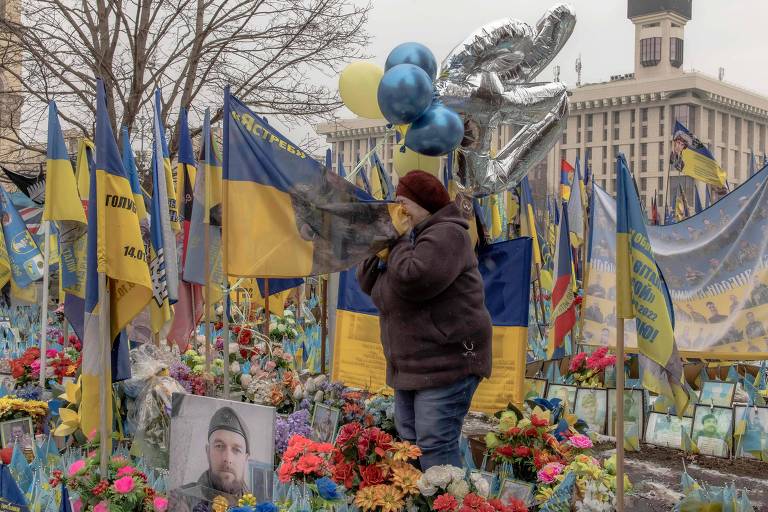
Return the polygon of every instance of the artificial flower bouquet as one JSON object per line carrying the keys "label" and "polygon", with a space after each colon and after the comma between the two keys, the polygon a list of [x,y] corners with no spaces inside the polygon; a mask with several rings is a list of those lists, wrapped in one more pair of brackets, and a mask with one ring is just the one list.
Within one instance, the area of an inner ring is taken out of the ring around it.
{"label": "artificial flower bouquet", "polygon": [[130,511],[135,512],[166,512],[169,501],[148,484],[146,475],[131,465],[129,460],[120,456],[114,456],[110,459],[107,477],[103,478],[99,473],[99,457],[95,454],[85,459],[81,459],[74,462],[66,469],[66,473],[56,470],[50,483],[55,487],[63,480],[71,492],[79,496],[79,510],[86,512]]}
{"label": "artificial flower bouquet", "polygon": [[448,465],[430,467],[424,472],[418,482],[420,495],[416,501],[419,510],[439,512],[527,512],[527,508],[522,501],[513,499],[506,503],[497,498],[491,498],[491,490],[487,482],[479,475],[473,475],[468,482],[464,469]]}
{"label": "artificial flower bouquet", "polygon": [[172,363],[169,371],[170,375],[182,385],[188,393],[196,395],[205,395],[208,389],[214,387],[221,387],[222,383],[223,367],[223,360],[216,358],[211,363],[211,372],[205,372],[205,356],[193,349],[189,349],[182,355],[179,360]]}
{"label": "artificial flower bouquet", "polygon": [[[536,501],[541,504],[553,497],[556,487],[572,472],[576,478],[576,483],[573,493],[573,501],[575,510],[580,510],[598,512],[610,512],[615,510],[616,496],[616,464],[615,455],[603,462],[585,453],[579,453],[568,463],[554,462],[547,465],[539,471]],[[631,491],[632,487],[628,478],[625,474],[625,491]]]}
{"label": "artificial flower bouquet", "polygon": [[601,347],[590,354],[583,352],[578,353],[572,357],[570,362],[568,376],[572,377],[578,386],[585,387],[601,387],[601,376],[608,367],[615,367],[616,363],[616,356],[608,353],[608,347]]}
{"label": "artificial flower bouquet", "polygon": [[282,316],[272,315],[269,326],[269,335],[272,340],[278,342],[291,341],[295,339],[299,336],[299,327],[294,317],[293,311],[285,310]]}

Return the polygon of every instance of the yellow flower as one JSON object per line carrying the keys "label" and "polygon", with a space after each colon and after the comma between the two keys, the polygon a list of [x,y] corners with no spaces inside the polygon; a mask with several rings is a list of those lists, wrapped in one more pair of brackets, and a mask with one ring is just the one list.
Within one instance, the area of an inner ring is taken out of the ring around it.
{"label": "yellow flower", "polygon": [[229,507],[229,503],[227,498],[220,495],[215,497],[212,503],[212,512],[225,512]]}
{"label": "yellow flower", "polygon": [[238,504],[240,506],[253,506],[257,505],[257,500],[255,496],[249,493],[245,494],[239,499]]}
{"label": "yellow flower", "polygon": [[414,495],[419,494],[418,482],[422,474],[419,470],[407,463],[400,463],[400,464],[392,466],[393,474],[392,482],[404,495]]}
{"label": "yellow flower", "polygon": [[376,486],[368,486],[358,491],[355,496],[354,504],[363,511],[372,511],[378,506],[378,502]]}
{"label": "yellow flower", "polygon": [[377,493],[377,502],[382,512],[398,512],[402,510],[405,505],[402,493],[394,486],[390,485],[377,485],[376,495]]}
{"label": "yellow flower", "polygon": [[419,447],[406,441],[401,442],[393,442],[392,447],[393,453],[392,457],[394,461],[405,461],[418,458],[421,454],[421,451]]}

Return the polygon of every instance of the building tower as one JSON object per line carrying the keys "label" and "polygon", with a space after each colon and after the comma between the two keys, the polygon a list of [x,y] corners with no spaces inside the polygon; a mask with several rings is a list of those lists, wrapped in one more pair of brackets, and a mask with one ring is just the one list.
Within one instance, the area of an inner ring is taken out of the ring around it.
{"label": "building tower", "polygon": [[628,17],[635,27],[635,44],[634,67],[635,77],[639,79],[663,76],[669,77],[683,74],[682,68],[684,51],[684,28],[686,23],[691,20],[692,0],[628,0]]}

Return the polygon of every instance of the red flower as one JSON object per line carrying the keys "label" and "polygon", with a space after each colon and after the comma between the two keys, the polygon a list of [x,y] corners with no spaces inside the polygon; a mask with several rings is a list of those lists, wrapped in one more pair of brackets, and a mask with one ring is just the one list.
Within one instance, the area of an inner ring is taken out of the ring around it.
{"label": "red flower", "polygon": [[13,446],[9,446],[0,450],[0,457],[2,460],[3,464],[9,465],[11,462],[11,460],[13,452]]}
{"label": "red flower", "polygon": [[286,483],[290,482],[292,474],[294,472],[291,464],[284,461],[280,466],[278,470],[278,475],[280,483]]}
{"label": "red flower", "polygon": [[508,434],[510,436],[515,436],[520,434],[521,430],[519,427],[513,427],[509,429]]}
{"label": "red flower", "polygon": [[511,458],[513,455],[513,449],[510,445],[506,445],[504,446],[498,447],[496,450],[496,454],[504,457]]}
{"label": "red flower", "polygon": [[332,479],[338,484],[343,484],[347,489],[351,489],[354,485],[354,479],[356,475],[354,469],[355,465],[351,463],[340,462],[333,466],[332,471]]}
{"label": "red flower", "polygon": [[452,495],[447,493],[441,495],[436,498],[433,504],[432,509],[441,512],[449,512],[453,511],[457,508],[458,504],[457,499]]}
{"label": "red flower", "polygon": [[538,436],[538,430],[534,427],[530,427],[524,431],[524,435],[527,437],[534,437]]}
{"label": "red flower", "polygon": [[300,457],[296,465],[296,469],[305,474],[311,474],[316,472],[319,474],[323,463],[323,459],[315,454],[309,453]]}
{"label": "red flower", "polygon": [[336,439],[336,446],[341,446],[347,443],[351,439],[357,437],[363,429],[361,425],[356,422],[344,424],[340,429]]}
{"label": "red flower", "polygon": [[542,418],[540,418],[535,414],[534,413],[531,417],[531,422],[533,426],[538,427],[545,427],[549,425],[549,423],[546,419]]}
{"label": "red flower", "polygon": [[531,456],[532,452],[530,448],[526,446],[518,446],[513,449],[513,454],[515,457],[524,458]]}
{"label": "red flower", "polygon": [[581,352],[572,357],[570,362],[569,369],[570,372],[576,372],[581,370],[583,365],[584,365],[587,358],[587,353]]}
{"label": "red flower", "polygon": [[366,487],[383,483],[385,479],[386,475],[382,468],[376,465],[360,466],[359,468],[359,469],[362,480],[360,487],[361,489]]}
{"label": "red flower", "polygon": [[474,493],[469,493],[464,497],[463,501],[463,505],[472,509],[478,509],[486,502],[483,498],[478,495]]}

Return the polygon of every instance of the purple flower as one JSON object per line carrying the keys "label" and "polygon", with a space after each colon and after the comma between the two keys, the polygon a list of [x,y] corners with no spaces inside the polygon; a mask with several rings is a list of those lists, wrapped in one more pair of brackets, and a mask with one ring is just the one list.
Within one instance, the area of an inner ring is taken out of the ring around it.
{"label": "purple flower", "polygon": [[276,454],[281,455],[287,448],[288,440],[295,434],[307,437],[311,437],[310,416],[309,411],[303,409],[295,412],[285,417],[278,417],[275,426],[275,444]]}

